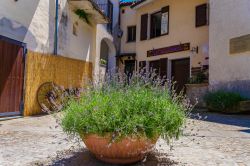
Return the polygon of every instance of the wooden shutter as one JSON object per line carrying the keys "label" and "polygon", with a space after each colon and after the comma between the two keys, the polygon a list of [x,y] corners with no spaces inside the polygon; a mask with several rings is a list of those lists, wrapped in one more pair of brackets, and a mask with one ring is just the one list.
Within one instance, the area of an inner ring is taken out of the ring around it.
{"label": "wooden shutter", "polygon": [[169,12],[169,6],[165,6],[167,7],[163,7],[161,10],[162,14],[163,13]]}
{"label": "wooden shutter", "polygon": [[147,40],[148,26],[148,14],[145,14],[141,16],[141,35],[140,39],[143,40]]}
{"label": "wooden shutter", "polygon": [[163,58],[165,59],[160,59],[160,74],[161,78],[167,79],[167,74],[168,62],[168,58]]}
{"label": "wooden shutter", "polygon": [[198,27],[203,26],[208,24],[208,15],[207,8],[207,4],[203,4],[196,7],[196,27]]}

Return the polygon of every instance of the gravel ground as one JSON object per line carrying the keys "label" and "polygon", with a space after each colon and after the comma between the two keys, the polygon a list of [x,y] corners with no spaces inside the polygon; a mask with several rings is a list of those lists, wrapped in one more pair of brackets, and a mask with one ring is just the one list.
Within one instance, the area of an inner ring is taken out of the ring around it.
{"label": "gravel ground", "polygon": [[[184,135],[180,140],[172,142],[170,147],[160,139],[156,146],[156,150],[151,154],[142,162],[133,165],[136,166],[153,166],[157,165],[162,166],[182,165],[193,166],[250,166],[250,115],[234,115],[204,114],[203,112],[202,117],[208,117],[205,119],[197,120],[189,119]],[[77,143],[71,140],[62,132],[61,128],[57,126],[54,118],[50,116],[41,116],[39,117],[28,117],[19,119],[4,121],[0,122],[0,166],[11,166],[44,165],[59,166],[63,165],[68,166],[106,166],[108,165],[97,160],[92,156],[82,143]]]}

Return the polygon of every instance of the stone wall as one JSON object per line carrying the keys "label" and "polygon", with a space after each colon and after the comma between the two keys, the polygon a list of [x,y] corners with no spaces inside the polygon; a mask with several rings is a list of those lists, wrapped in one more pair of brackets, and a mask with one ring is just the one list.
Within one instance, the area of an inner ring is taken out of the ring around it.
{"label": "stone wall", "polygon": [[204,96],[208,93],[208,84],[204,83],[205,84],[186,84],[186,94],[189,99],[191,103],[192,104],[196,105],[197,108],[202,108],[206,107],[206,104],[204,100]]}

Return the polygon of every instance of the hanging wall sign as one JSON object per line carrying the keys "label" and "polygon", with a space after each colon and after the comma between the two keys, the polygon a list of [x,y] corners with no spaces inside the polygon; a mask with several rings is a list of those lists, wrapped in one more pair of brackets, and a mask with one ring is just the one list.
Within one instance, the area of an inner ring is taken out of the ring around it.
{"label": "hanging wall sign", "polygon": [[181,44],[167,47],[156,49],[147,51],[147,57],[157,56],[160,55],[172,53],[184,51],[186,51],[190,50],[190,43],[183,43],[185,44]]}

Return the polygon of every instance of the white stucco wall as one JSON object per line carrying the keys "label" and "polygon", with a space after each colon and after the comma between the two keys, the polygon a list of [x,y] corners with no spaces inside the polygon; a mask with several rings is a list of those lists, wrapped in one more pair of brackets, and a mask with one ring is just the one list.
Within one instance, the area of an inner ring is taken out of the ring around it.
{"label": "white stucco wall", "polygon": [[[121,53],[135,53],[136,51],[136,42],[127,42],[128,32],[127,33],[127,28],[130,26],[136,26],[137,22],[136,17],[136,10],[131,9],[130,6],[123,6],[125,7],[121,7],[120,15],[121,23],[121,28],[123,32],[123,35],[121,41]],[[122,12],[124,9],[124,13]]]}
{"label": "white stucco wall", "polygon": [[[51,0],[24,0],[20,1],[0,0],[0,35],[4,36],[26,43],[28,49],[36,52],[47,53],[53,53],[54,47],[55,14],[55,1]],[[94,59],[93,58],[95,51],[96,25],[93,21],[91,26],[87,24],[83,21],[79,19],[69,7],[67,0],[59,0],[60,7],[59,8],[59,18],[58,41],[58,54],[64,56],[82,60],[90,61]],[[73,35],[73,24],[77,23],[76,30],[77,28],[77,36]]]}
{"label": "white stucco wall", "polygon": [[[210,0],[210,20],[209,37],[209,41],[210,49],[209,47],[210,58],[209,62],[210,68],[210,86],[218,86],[224,84],[225,86],[229,86],[239,89],[243,88],[250,91],[249,80],[250,82],[250,52],[243,53],[230,55],[230,49],[229,45],[230,39],[241,36],[245,35],[250,34],[250,0]],[[246,82],[248,83],[246,87]]]}
{"label": "white stucco wall", "polygon": [[250,0],[242,0],[238,1],[232,0],[210,0],[210,83],[215,84],[221,81],[226,81],[241,80],[250,79],[250,52],[247,52],[239,54],[230,55],[229,50],[229,43],[230,39],[244,35],[250,34],[250,21],[246,21],[250,19]]}
{"label": "white stucco wall", "polygon": [[94,69],[94,76],[97,80],[97,78],[101,73],[100,66],[99,61],[100,63],[101,42],[104,40],[107,44],[109,47],[109,53],[108,62],[109,70],[114,70],[116,67],[116,59],[117,49],[115,43],[115,37],[113,36],[117,35],[117,31],[119,19],[119,0],[111,0],[111,1],[113,4],[113,34],[109,33],[106,28],[106,25],[99,24],[97,25],[96,36],[96,43],[95,56],[93,61]]}
{"label": "white stucco wall", "polygon": [[21,41],[27,44],[28,49],[35,51],[42,51],[45,47],[49,51],[53,50],[53,44],[49,40],[49,34],[54,32],[49,32],[49,24],[54,16],[50,11],[50,7],[52,7],[52,1],[44,0],[31,0],[33,1],[28,0],[16,1],[18,2],[7,0],[0,0],[0,22],[1,20],[0,29],[0,35],[2,35],[16,40]]}

